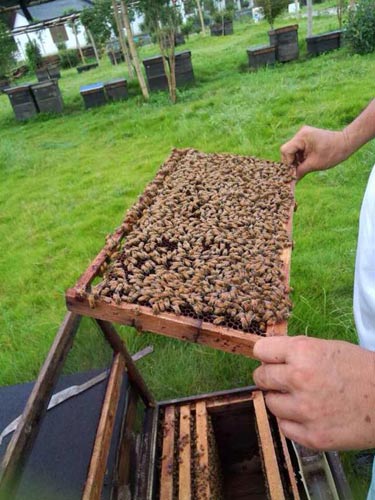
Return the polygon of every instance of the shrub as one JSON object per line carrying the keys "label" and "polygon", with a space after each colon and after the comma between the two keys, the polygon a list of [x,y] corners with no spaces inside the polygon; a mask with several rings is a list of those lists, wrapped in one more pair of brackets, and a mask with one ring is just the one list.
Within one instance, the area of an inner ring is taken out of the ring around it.
{"label": "shrub", "polygon": [[182,34],[188,38],[190,34],[194,31],[194,20],[191,18],[189,18],[183,25],[182,23],[181,30]]}
{"label": "shrub", "polygon": [[272,30],[274,25],[274,20],[288,7],[289,0],[257,0],[256,5],[263,8],[264,16],[270,25]]}
{"label": "shrub", "polygon": [[233,21],[233,11],[229,10],[226,10],[222,11],[218,11],[214,14],[213,18],[215,23],[218,24],[222,23],[223,22],[229,22]]}
{"label": "shrub", "polygon": [[9,35],[8,30],[5,24],[0,20],[0,77],[5,76],[7,72],[10,68],[14,61],[14,54],[16,47],[13,39]]}
{"label": "shrub", "polygon": [[42,65],[42,57],[40,49],[38,43],[34,40],[29,40],[26,45],[26,53],[27,63],[30,69],[30,70],[34,71]]}
{"label": "shrub", "polygon": [[353,52],[360,54],[369,53],[375,51],[375,0],[360,0],[356,6],[357,7],[349,9],[348,19],[346,23],[346,32],[345,37],[349,44]]}
{"label": "shrub", "polygon": [[59,51],[60,64],[63,69],[72,68],[77,66],[80,62],[80,60],[77,51],[74,49],[64,49]]}

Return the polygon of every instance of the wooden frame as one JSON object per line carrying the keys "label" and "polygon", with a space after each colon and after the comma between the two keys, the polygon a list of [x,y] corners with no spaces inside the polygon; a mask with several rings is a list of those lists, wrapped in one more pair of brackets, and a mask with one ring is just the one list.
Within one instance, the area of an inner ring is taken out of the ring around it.
{"label": "wooden frame", "polygon": [[179,449],[180,453],[179,458],[179,500],[191,500],[191,490],[191,427],[190,429],[191,421],[190,423],[191,410],[189,405],[184,405],[180,407],[180,418],[179,441]]}
{"label": "wooden frame", "polygon": [[261,450],[263,457],[264,465],[266,472],[270,496],[274,500],[284,500],[285,498],[284,492],[282,484],[273,441],[266,408],[262,392],[256,390],[253,394],[253,400],[259,437],[261,445]]}
{"label": "wooden frame", "polygon": [[[124,303],[116,304],[113,300],[110,304],[102,300],[92,301],[89,295],[92,283],[96,277],[100,276],[103,269],[110,259],[111,255],[131,231],[132,223],[126,219],[123,223],[108,240],[106,244],[79,279],[74,287],[67,290],[66,295],[66,304],[68,309],[80,314],[98,319],[134,327],[139,331],[147,331],[194,343],[198,343],[230,353],[239,354],[249,357],[253,357],[253,347],[261,336],[253,333],[245,333],[236,329],[215,325],[211,323],[181,315],[169,313],[154,314],[151,307]],[[289,284],[291,255],[292,247],[286,247],[281,254],[283,264],[284,283]],[[266,330],[266,336],[283,335],[287,334],[287,320],[276,324],[268,324]],[[292,234],[292,223],[295,207],[292,203],[285,229],[290,238]],[[152,183],[163,178],[163,170],[161,169]],[[295,181],[291,181],[290,186],[291,193],[294,194]]]}
{"label": "wooden frame", "polygon": [[173,500],[173,472],[174,462],[175,430],[175,422],[176,418],[174,406],[168,406],[165,410],[163,429],[162,463],[161,466],[161,475],[160,498],[164,500]]}

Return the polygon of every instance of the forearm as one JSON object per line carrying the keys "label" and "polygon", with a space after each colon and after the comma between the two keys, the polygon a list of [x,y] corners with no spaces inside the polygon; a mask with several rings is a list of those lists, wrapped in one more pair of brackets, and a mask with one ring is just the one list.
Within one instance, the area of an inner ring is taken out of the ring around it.
{"label": "forearm", "polygon": [[342,131],[344,135],[347,148],[347,156],[351,155],[363,145],[375,137],[375,100],[374,98],[361,114]]}

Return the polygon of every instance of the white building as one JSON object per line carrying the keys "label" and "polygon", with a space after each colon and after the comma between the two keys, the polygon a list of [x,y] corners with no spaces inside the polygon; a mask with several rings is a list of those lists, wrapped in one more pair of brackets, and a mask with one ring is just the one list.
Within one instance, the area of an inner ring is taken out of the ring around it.
{"label": "white building", "polygon": [[[26,45],[29,40],[35,40],[40,48],[42,56],[57,54],[58,50],[57,45],[60,42],[64,42],[67,48],[72,49],[77,48],[75,36],[71,27],[67,23],[58,26],[42,27],[39,31],[21,32],[23,28],[31,24],[26,18],[21,10],[16,11],[13,27],[13,36],[18,48],[17,59],[22,60],[26,59],[25,52]],[[69,10],[81,11],[85,8],[92,6],[92,0],[54,0],[54,1],[38,5],[30,6],[27,8],[35,22],[43,22],[52,20],[64,16]],[[81,47],[85,47],[88,43],[84,27],[78,22],[78,41]]]}

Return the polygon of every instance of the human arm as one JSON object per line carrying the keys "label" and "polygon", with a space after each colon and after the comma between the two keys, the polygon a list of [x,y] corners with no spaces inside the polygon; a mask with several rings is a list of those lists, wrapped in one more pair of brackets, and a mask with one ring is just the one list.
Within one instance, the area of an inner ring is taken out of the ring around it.
{"label": "human arm", "polygon": [[299,337],[271,337],[260,339],[254,346],[254,356],[264,363],[254,371],[254,381],[260,389],[266,391],[265,398],[268,408],[279,420],[281,429],[287,437],[309,448],[324,450],[362,449],[375,447],[375,353],[344,341],[324,340],[301,336]]}
{"label": "human arm", "polygon": [[357,118],[341,131],[335,131],[320,129],[308,126],[302,127],[293,138],[281,147],[281,151],[282,161],[288,164],[295,164],[297,168],[296,172],[298,180],[311,171],[324,170],[334,166],[343,161],[371,139],[375,137],[375,98]]}

